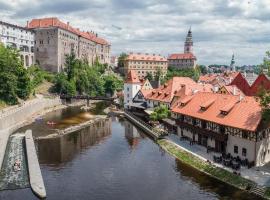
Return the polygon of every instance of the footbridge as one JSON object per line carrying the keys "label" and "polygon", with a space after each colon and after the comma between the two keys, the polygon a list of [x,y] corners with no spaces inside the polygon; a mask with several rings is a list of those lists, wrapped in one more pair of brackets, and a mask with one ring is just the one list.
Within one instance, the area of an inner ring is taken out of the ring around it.
{"label": "footbridge", "polygon": [[68,101],[69,100],[73,99],[78,100],[87,100],[87,106],[89,106],[90,99],[91,100],[96,100],[109,101],[114,102],[114,100],[118,98],[114,97],[111,97],[97,96],[80,95],[78,95],[72,96],[68,95],[60,95],[60,99],[64,99]]}

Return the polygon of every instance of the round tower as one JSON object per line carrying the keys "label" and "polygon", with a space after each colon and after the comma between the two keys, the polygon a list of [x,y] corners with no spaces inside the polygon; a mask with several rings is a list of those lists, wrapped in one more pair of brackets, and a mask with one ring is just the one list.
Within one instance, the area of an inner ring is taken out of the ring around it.
{"label": "round tower", "polygon": [[191,28],[190,28],[187,35],[185,42],[184,49],[184,53],[193,53],[193,46],[192,33]]}

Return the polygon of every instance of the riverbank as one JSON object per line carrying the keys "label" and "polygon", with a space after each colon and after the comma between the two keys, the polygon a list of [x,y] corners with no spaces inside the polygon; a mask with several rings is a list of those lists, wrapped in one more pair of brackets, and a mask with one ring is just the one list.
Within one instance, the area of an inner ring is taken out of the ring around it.
{"label": "riverbank", "polygon": [[[163,149],[171,155],[186,164],[212,177],[230,185],[239,189],[244,190],[250,192],[252,188],[256,187],[256,183],[252,181],[235,174],[232,173],[226,170],[216,166],[209,162],[191,153],[186,151],[178,145],[166,139],[162,139],[157,141],[157,142],[161,147]],[[263,197],[267,199],[270,199],[270,190],[268,187]]]}

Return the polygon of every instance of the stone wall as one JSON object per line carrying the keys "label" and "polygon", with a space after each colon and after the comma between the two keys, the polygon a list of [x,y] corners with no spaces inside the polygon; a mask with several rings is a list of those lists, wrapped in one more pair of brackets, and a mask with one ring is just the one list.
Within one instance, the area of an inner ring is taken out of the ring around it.
{"label": "stone wall", "polygon": [[51,99],[43,98],[39,98],[41,99],[35,99],[30,101],[24,102],[21,106],[17,106],[13,109],[7,110],[7,111],[0,114],[0,130],[9,129],[10,129],[18,124],[25,122],[26,119],[30,117],[34,114],[38,112],[43,110],[43,109],[59,105],[61,104],[61,100],[59,98]]}

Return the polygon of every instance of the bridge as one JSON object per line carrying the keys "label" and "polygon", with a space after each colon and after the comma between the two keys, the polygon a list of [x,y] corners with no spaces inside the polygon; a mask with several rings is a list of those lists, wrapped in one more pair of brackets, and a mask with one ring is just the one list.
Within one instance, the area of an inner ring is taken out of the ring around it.
{"label": "bridge", "polygon": [[110,97],[98,96],[92,97],[94,96],[84,95],[73,95],[75,96],[67,95],[60,95],[60,99],[71,100],[71,99],[80,100],[87,100],[87,106],[89,106],[89,101],[92,100],[96,100],[109,101],[113,102],[113,101],[118,98],[114,97]]}

